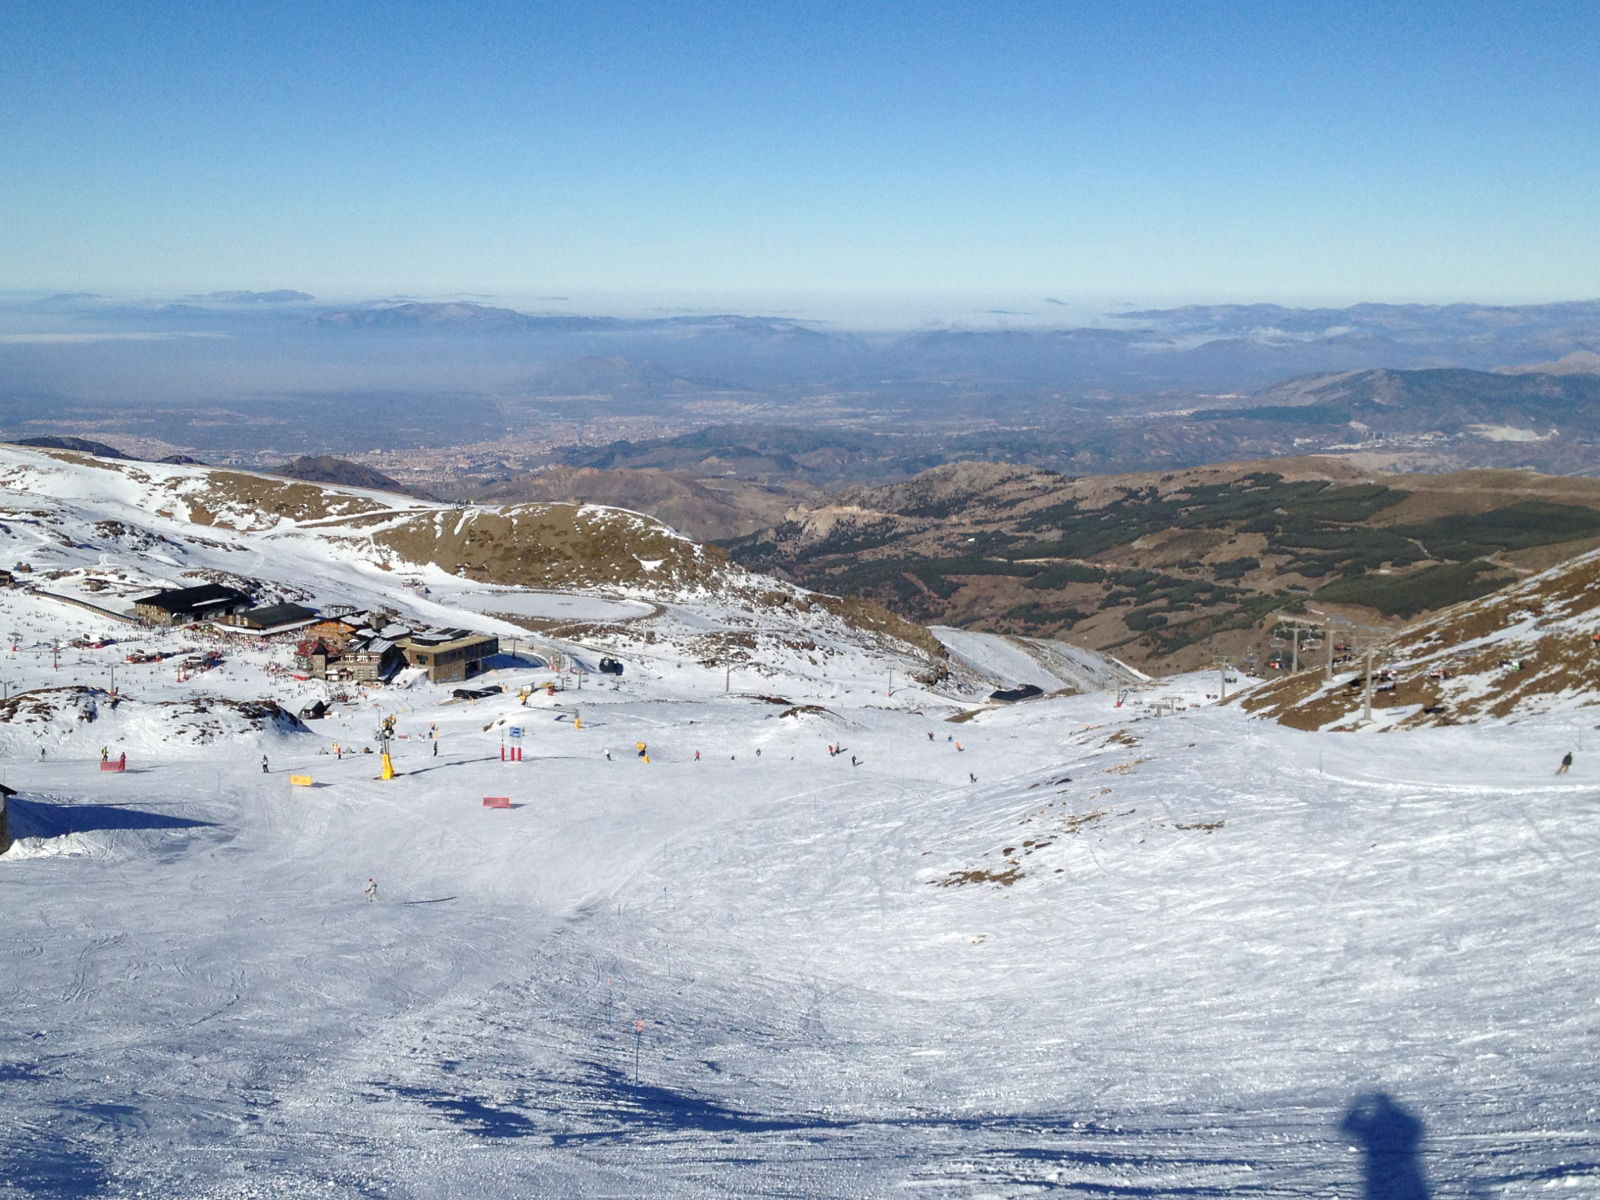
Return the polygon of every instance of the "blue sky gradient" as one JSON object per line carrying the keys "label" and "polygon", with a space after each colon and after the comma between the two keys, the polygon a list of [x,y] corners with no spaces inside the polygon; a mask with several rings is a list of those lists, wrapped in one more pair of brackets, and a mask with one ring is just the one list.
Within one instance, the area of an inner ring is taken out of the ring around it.
{"label": "blue sky gradient", "polygon": [[167,289],[297,287],[324,294],[410,292],[901,295],[1034,293],[1076,299],[1535,301],[1600,295],[1600,24],[1592,4],[1490,3],[810,3],[161,4],[133,2],[8,5],[0,19],[4,170],[0,180],[0,287]]}

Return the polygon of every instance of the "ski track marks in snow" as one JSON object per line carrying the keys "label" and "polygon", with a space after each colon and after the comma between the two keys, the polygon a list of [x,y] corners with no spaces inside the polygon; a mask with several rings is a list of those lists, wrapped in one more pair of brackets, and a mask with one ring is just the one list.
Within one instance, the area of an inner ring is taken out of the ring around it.
{"label": "ski track marks in snow", "polygon": [[[179,685],[169,667],[118,666],[127,705],[10,723],[0,748],[19,841],[0,867],[0,1197],[569,1196],[1310,1197],[1357,1194],[1363,1161],[1338,1126],[1355,1097],[1386,1090],[1423,1123],[1420,1161],[1437,1198],[1600,1193],[1594,1090],[1600,808],[1577,710],[1519,723],[1369,736],[1298,733],[1201,703],[1210,678],[1163,680],[1119,709],[1104,691],[989,708],[980,697],[1021,675],[1091,688],[1127,678],[1075,655],[950,633],[965,660],[943,693],[903,681],[903,664],[818,627],[814,652],[774,645],[727,677],[685,648],[709,629],[793,633],[733,604],[678,598],[592,647],[550,642],[585,661],[617,652],[629,668],[617,685],[459,704],[427,683],[343,703],[305,734],[240,722],[209,741],[177,740],[161,700],[274,695],[295,709],[322,688],[264,673],[276,651],[234,650],[221,668]],[[447,575],[421,600],[370,566],[306,554],[299,534],[185,549],[186,560],[464,621]],[[97,629],[92,614],[12,590],[0,591],[0,629],[24,635],[5,672],[12,688],[100,683],[118,648],[68,652],[57,675],[41,645]],[[15,524],[26,554],[84,555],[69,490],[57,489],[55,516]],[[376,756],[324,752],[365,746],[385,713],[400,717],[396,781],[378,782]],[[490,677],[513,686],[558,678],[527,661]],[[96,483],[135,518],[140,490],[108,477]],[[498,761],[508,726],[524,726],[527,762]],[[1175,694],[1191,707],[1156,720],[1140,699]],[[97,770],[105,743],[130,751],[126,775]],[[510,794],[515,808],[485,812],[481,797]],[[1566,749],[1577,752],[1572,775],[1551,774]]]}

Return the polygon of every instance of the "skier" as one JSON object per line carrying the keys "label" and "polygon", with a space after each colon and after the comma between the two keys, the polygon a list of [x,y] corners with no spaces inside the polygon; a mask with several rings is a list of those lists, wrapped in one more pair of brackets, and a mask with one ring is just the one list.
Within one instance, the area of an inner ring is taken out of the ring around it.
{"label": "skier", "polygon": [[378,886],[373,878],[369,876],[363,891],[366,900],[370,903],[375,901],[378,895]]}
{"label": "skier", "polygon": [[859,762],[856,756],[852,754],[851,759],[851,763],[853,767],[859,766]]}
{"label": "skier", "polygon": [[1567,774],[1573,764],[1573,755],[1569,750],[1563,757],[1557,770],[1556,775],[1562,775]]}
{"label": "skier", "polygon": [[101,761],[105,762],[109,760],[109,749],[106,747],[102,747],[101,756]]}
{"label": "skier", "polygon": [[261,767],[262,773],[268,773],[269,771],[268,757],[264,754],[261,761]]}
{"label": "skier", "polygon": [[125,770],[126,766],[126,754],[124,750],[119,756],[119,770]]}
{"label": "skier", "polygon": [[340,743],[335,742],[333,747],[337,762],[338,761],[342,761],[342,748]]}
{"label": "skier", "polygon": [[976,777],[974,773],[969,772],[969,782],[974,783],[976,782]]}
{"label": "skier", "polygon": [[439,744],[435,733],[432,745],[432,756],[437,757],[439,752]]}
{"label": "skier", "polygon": [[931,742],[935,740],[934,732],[930,730],[927,734],[929,742]]}
{"label": "skier", "polygon": [[701,761],[701,753],[697,748],[694,752],[694,761]]}
{"label": "skier", "polygon": [[608,762],[612,760],[611,752],[608,747],[604,752],[605,758]]}

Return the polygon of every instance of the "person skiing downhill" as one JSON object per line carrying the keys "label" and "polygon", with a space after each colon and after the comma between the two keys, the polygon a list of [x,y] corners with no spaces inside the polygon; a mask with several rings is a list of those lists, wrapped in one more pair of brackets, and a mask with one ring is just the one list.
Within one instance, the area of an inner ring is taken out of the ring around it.
{"label": "person skiing downhill", "polygon": [[370,903],[375,901],[378,895],[378,887],[374,878],[369,877],[363,890],[366,901]]}
{"label": "person skiing downhill", "polygon": [[1569,750],[1563,757],[1556,773],[1558,775],[1565,775],[1570,769],[1573,762],[1573,755]]}
{"label": "person skiing downhill", "polygon": [[264,754],[261,761],[261,767],[262,773],[269,773],[268,757]]}

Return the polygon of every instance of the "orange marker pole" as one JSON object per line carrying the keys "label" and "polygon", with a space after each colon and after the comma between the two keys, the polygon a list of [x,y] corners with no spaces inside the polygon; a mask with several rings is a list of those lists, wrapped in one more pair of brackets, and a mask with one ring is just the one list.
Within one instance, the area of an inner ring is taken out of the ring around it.
{"label": "orange marker pole", "polygon": [[640,1049],[644,1024],[643,1019],[636,1019],[636,1028],[635,1067],[632,1089],[630,1095],[630,1100],[635,1099],[638,1085],[640,1062]]}

